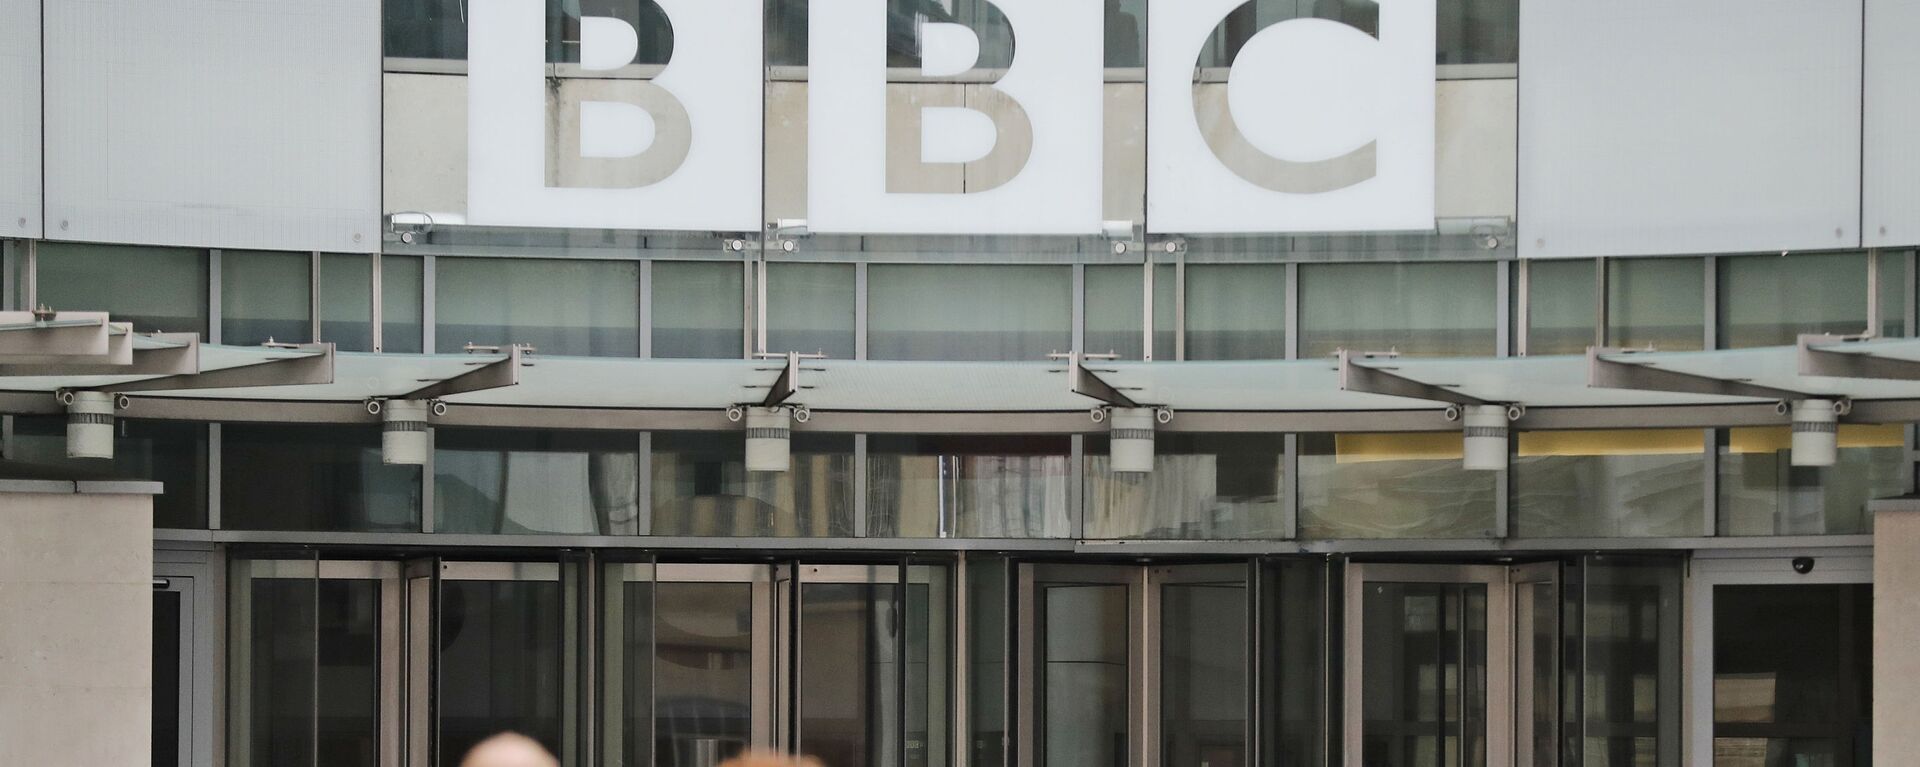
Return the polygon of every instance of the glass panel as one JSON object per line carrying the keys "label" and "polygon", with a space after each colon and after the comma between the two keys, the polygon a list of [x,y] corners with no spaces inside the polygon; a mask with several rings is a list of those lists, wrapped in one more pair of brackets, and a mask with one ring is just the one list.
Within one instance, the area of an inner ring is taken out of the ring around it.
{"label": "glass panel", "polygon": [[363,255],[323,254],[321,258],[321,283],[320,302],[321,340],[335,343],[338,351],[372,351],[372,257]]}
{"label": "glass panel", "polygon": [[156,528],[203,529],[207,526],[207,429],[204,424],[119,418],[113,423],[116,431],[114,457],[109,460],[67,458],[66,452],[66,422],[62,416],[14,416],[12,438],[7,447],[7,461],[24,474],[91,479],[139,479],[163,482],[163,493],[153,497],[154,524]]}
{"label": "glass panel", "polygon": [[153,767],[181,767],[181,707],[182,591],[156,588],[152,593],[153,603],[151,754]]}
{"label": "glass panel", "polygon": [[1880,272],[1879,299],[1880,309],[1879,334],[1886,337],[1902,337],[1908,335],[1905,325],[1907,286],[1914,284],[1915,277],[1907,271],[1907,253],[1895,251],[1879,253]]}
{"label": "glass panel", "polygon": [[[1141,359],[1144,353],[1144,306],[1147,299],[1144,293],[1144,267],[1137,265],[1088,265],[1085,270],[1085,308],[1084,351],[1091,353],[1115,353],[1122,359]],[[1172,349],[1155,351],[1171,356]]]}
{"label": "glass panel", "polygon": [[[801,751],[836,766],[873,767],[900,764],[901,672],[906,671],[907,766],[926,767],[946,762],[929,752],[943,747],[944,736],[930,740],[929,700],[937,704],[944,720],[944,705],[928,693],[945,690],[945,678],[929,679],[930,658],[944,665],[944,645],[930,657],[929,638],[945,634],[928,622],[935,614],[944,626],[945,597],[939,593],[937,605],[928,602],[936,596],[928,583],[910,583],[906,616],[897,616],[899,584],[887,583],[814,583],[802,585],[800,629],[801,648],[835,648],[832,652],[803,652],[799,696]],[[873,568],[881,579],[897,578],[897,568]],[[904,664],[901,655],[903,626],[907,629]]]}
{"label": "glass panel", "polygon": [[1263,579],[1260,608],[1263,633],[1258,650],[1263,657],[1260,667],[1261,728],[1263,749],[1257,765],[1303,765],[1326,764],[1327,664],[1326,646],[1328,565],[1321,561],[1294,559],[1267,559],[1258,563],[1259,578]]}
{"label": "glass panel", "polygon": [[876,359],[934,360],[1044,360],[1050,352],[1067,351],[1071,345],[1072,271],[1064,266],[909,264],[875,264],[869,267],[869,358]]}
{"label": "glass panel", "polygon": [[440,585],[437,711],[440,767],[458,767],[465,754],[479,741],[503,731],[517,732],[539,741],[550,753],[561,754],[563,693],[563,585],[556,581],[504,581],[442,580]]}
{"label": "glass panel", "polygon": [[58,311],[109,311],[115,321],[132,322],[136,331],[194,332],[206,335],[208,327],[208,276],[204,251],[186,249],[40,242],[36,263],[37,301]]}
{"label": "glass panel", "polygon": [[310,767],[314,760],[316,698],[316,581],[312,578],[259,578],[240,581],[244,588],[235,594],[245,601],[246,619],[237,625],[242,646],[235,648],[234,714],[244,727],[231,735],[242,747],[231,753],[229,762],[246,767]]}
{"label": "glass panel", "polygon": [[1162,586],[1161,653],[1161,763],[1167,767],[1242,767],[1248,764],[1246,751],[1247,715],[1247,597],[1244,583],[1169,583]]}
{"label": "glass panel", "polygon": [[484,345],[533,344],[541,355],[637,356],[639,352],[639,262],[626,261],[551,260],[445,257],[436,259],[436,352],[457,354],[468,342]]}
{"label": "glass panel", "polygon": [[423,347],[424,325],[423,303],[424,299],[424,259],[416,257],[382,256],[381,262],[382,284],[382,351],[397,353],[420,353]]}
{"label": "glass panel", "polygon": [[331,767],[375,767],[379,766],[380,614],[380,582],[373,580],[324,579],[317,583],[317,663],[316,764]]}
{"label": "glass panel", "polygon": [[849,537],[853,535],[853,438],[849,435],[794,433],[791,442],[791,466],[788,472],[750,472],[745,469],[745,435],[737,432],[655,433],[652,437],[652,533],[658,535],[703,536],[790,536]]}
{"label": "glass panel", "polygon": [[1866,253],[1839,253],[1754,256],[1719,258],[1719,342],[1721,348],[1794,345],[1800,333],[1859,334],[1867,329],[1868,265]]}
{"label": "glass panel", "polygon": [[1715,586],[1713,664],[1714,761],[1721,765],[1820,765],[1824,767],[1864,767],[1871,764],[1872,652],[1872,586],[1867,584],[1820,585]]}
{"label": "glass panel", "polygon": [[1010,611],[1014,602],[1011,586],[1011,563],[1004,557],[974,557],[969,554],[966,570],[966,599],[969,660],[967,686],[968,723],[967,744],[970,767],[1004,767],[1009,763],[1010,737],[1008,718],[1008,650],[1012,639]]}
{"label": "glass panel", "polygon": [[655,261],[652,267],[653,282],[651,316],[653,327],[652,353],[655,358],[742,358],[744,349],[744,266],[733,262]]}
{"label": "glass panel", "polygon": [[1372,641],[1362,642],[1362,762],[1383,767],[1425,767],[1429,765],[1483,766],[1487,763],[1486,740],[1486,611],[1487,587],[1483,584],[1368,582],[1362,596],[1362,626]]}
{"label": "glass panel", "polygon": [[1036,757],[1042,767],[1111,767],[1125,763],[1128,755],[1129,633],[1128,587],[1124,585],[1041,584],[1036,608],[1040,613],[1040,678],[1036,680],[1039,711],[1035,712]]}
{"label": "glass panel", "polygon": [[418,531],[420,527],[421,468],[417,466],[385,465],[380,458],[380,432],[372,426],[328,426],[281,424],[225,424],[222,429],[222,526],[227,529],[309,531]]}
{"label": "glass panel", "polygon": [[1513,488],[1513,535],[1529,537],[1697,536],[1706,534],[1703,478],[1706,467],[1706,433],[1698,429],[1595,431],[1539,431],[1518,433],[1518,451],[1511,465]]}
{"label": "glass panel", "polygon": [[1699,350],[1705,346],[1704,269],[1702,260],[1697,258],[1608,259],[1608,316],[1607,345],[1627,347],[1654,347],[1663,351]]}
{"label": "glass panel", "polygon": [[312,271],[311,254],[278,252],[226,250],[222,252],[220,265],[222,342],[231,345],[256,345],[270,340],[282,342],[305,342],[311,339],[312,325],[310,316]]}
{"label": "glass panel", "polygon": [[1283,359],[1286,355],[1286,266],[1279,264],[1196,265],[1186,267],[1186,359],[1194,360]]}
{"label": "glass panel", "polygon": [[1495,495],[1500,473],[1463,469],[1463,438],[1459,432],[1432,433],[1381,433],[1309,434],[1299,436],[1300,536],[1304,538],[1473,538],[1493,536]]}
{"label": "glass panel", "polygon": [[977,538],[1065,537],[1072,533],[1068,502],[1070,438],[1062,436],[930,436],[874,435],[869,438],[869,535],[879,537],[938,537]]}
{"label": "glass panel", "polygon": [[1192,539],[1277,538],[1286,537],[1283,502],[1285,437],[1277,434],[1203,434],[1163,433],[1156,436],[1154,470],[1150,473],[1117,473],[1110,471],[1107,437],[1087,437],[1084,443],[1086,536],[1093,538],[1157,538]]}
{"label": "glass panel", "polygon": [[[1155,359],[1166,360],[1181,359],[1178,339],[1180,335],[1179,306],[1181,287],[1179,273],[1175,265],[1167,264],[1157,264],[1154,269],[1153,323],[1153,355]],[[1134,3],[1140,0],[1127,0]]]}
{"label": "glass panel", "polygon": [[1515,582],[1515,625],[1516,751],[1520,764],[1532,767],[1552,767],[1558,763],[1559,745],[1557,683],[1560,667],[1557,651],[1560,639],[1558,616],[1559,593],[1552,582]]}
{"label": "glass panel", "polygon": [[1679,767],[1680,736],[1681,631],[1680,594],[1681,572],[1679,560],[1592,555],[1584,559],[1584,602],[1580,611],[1581,670],[1580,700],[1583,765]]}
{"label": "glass panel", "polygon": [[[1518,0],[1438,0],[1437,63],[1441,65],[1515,63],[1518,57]],[[1202,67],[1226,67],[1252,36],[1275,22],[1295,18],[1322,18],[1339,20],[1374,35],[1378,33],[1378,4],[1365,0],[1259,0],[1241,7],[1226,18],[1202,52]]]}
{"label": "glass panel", "polygon": [[856,267],[851,264],[820,264],[776,263],[767,266],[767,351],[776,353],[794,351],[823,353],[834,360],[855,358]]}
{"label": "glass panel", "polygon": [[1555,259],[1537,259],[1526,262],[1524,266],[1528,271],[1527,355],[1582,354],[1597,342],[1595,326],[1597,321],[1596,293],[1597,267],[1592,259],[1559,260]]}
{"label": "glass panel", "polygon": [[630,623],[627,667],[636,677],[652,671],[651,686],[642,678],[629,683],[628,764],[645,764],[645,744],[651,723],[654,763],[658,767],[711,767],[714,759],[730,758],[748,746],[752,736],[753,686],[752,585],[747,583],[627,583],[628,615],[645,615],[648,592],[657,593],[653,626]]}
{"label": "glass panel", "polygon": [[1838,457],[1834,467],[1793,467],[1790,461],[1790,427],[1750,427],[1729,429],[1723,438],[1719,468],[1719,528],[1722,535],[1786,535],[1859,534],[1872,532],[1872,520],[1866,504],[1871,500],[1904,494],[1910,471],[1905,452],[1905,426],[1898,424],[1841,424]]}
{"label": "glass panel", "polygon": [[1300,266],[1300,358],[1327,357],[1342,348],[1358,351],[1396,350],[1407,356],[1492,356],[1496,354],[1496,272],[1493,263],[1386,263],[1308,264]]}
{"label": "glass panel", "polygon": [[[614,17],[630,23],[638,33],[637,63],[659,65],[666,63],[674,46],[673,30],[654,0],[547,0],[547,28],[546,62],[553,63],[579,62],[581,16]],[[464,60],[467,56],[467,7],[462,0],[384,0],[384,48],[386,57],[400,58]]]}
{"label": "glass panel", "polygon": [[435,531],[451,533],[509,533],[632,534],[638,532],[639,437],[631,432],[585,432],[440,428],[435,431]]}

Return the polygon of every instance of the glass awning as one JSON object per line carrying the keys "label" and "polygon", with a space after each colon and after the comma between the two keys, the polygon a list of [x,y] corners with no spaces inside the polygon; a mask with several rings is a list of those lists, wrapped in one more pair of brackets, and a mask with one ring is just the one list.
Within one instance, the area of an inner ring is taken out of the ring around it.
{"label": "glass awning", "polygon": [[[1865,400],[1920,400],[1920,380],[1801,375],[1801,347],[1771,347],[1728,351],[1664,352],[1597,350],[1591,355],[1506,358],[1355,358],[1350,363],[1475,401],[1559,408],[1587,408],[1743,404],[1781,399],[1780,393]],[[896,412],[1059,412],[1085,410],[1102,403],[1069,390],[1067,362],[933,362],[821,360],[803,360],[800,388],[785,401],[817,410]],[[676,360],[525,356],[514,382],[446,396],[448,402],[481,405],[631,409],[707,409],[762,402],[789,362],[785,360]],[[1141,405],[1192,411],[1305,412],[1423,410],[1445,405],[1440,400],[1383,393],[1347,384],[1337,358],[1241,362],[1132,362],[1093,360],[1079,363],[1122,395]],[[506,354],[421,355],[334,353],[330,383],[288,382],[150,391],[151,376],[78,375],[38,376],[0,375],[0,391],[24,392],[126,387],[142,396],[209,399],[335,402],[401,397],[509,358]],[[197,370],[205,373],[321,354],[313,348],[238,347],[200,344]],[[1837,343],[1833,351],[1920,364],[1920,339]],[[1680,374],[1695,384],[1676,388],[1596,383],[1596,365],[1632,377],[1647,371]],[[174,340],[139,336],[136,349],[178,346]]]}

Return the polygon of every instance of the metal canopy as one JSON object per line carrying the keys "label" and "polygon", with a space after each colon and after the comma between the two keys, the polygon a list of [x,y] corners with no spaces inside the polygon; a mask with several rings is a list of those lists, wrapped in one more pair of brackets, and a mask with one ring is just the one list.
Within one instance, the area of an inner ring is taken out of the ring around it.
{"label": "metal canopy", "polygon": [[1920,382],[1920,339],[1902,339],[1882,340],[1859,336],[1809,334],[1798,337],[1798,372],[1801,376],[1888,379]]}
{"label": "metal canopy", "polygon": [[[1117,387],[1101,377],[1100,372],[1113,373],[1115,369],[1098,370],[1086,366],[1090,356],[1077,351],[1064,354],[1056,354],[1051,356],[1066,363],[1066,368],[1059,371],[1066,373],[1069,391],[1115,407],[1128,408],[1139,408],[1139,404]],[[1093,360],[1111,361],[1114,355],[1092,355]]]}
{"label": "metal canopy", "polygon": [[[101,368],[84,368],[85,375],[19,375],[42,368],[0,367],[0,390],[25,392],[88,389],[210,400],[358,403],[371,398],[445,399],[462,405],[623,410],[719,410],[745,403],[803,404],[814,411],[965,413],[1060,413],[1084,411],[1093,403],[1148,403],[1185,412],[1310,413],[1413,413],[1448,404],[1515,403],[1536,410],[1754,404],[1807,395],[1920,402],[1920,381],[1801,374],[1801,348],[1789,346],[1714,352],[1627,352],[1598,348],[1588,355],[1503,358],[1367,358],[1360,355],[1287,361],[1158,362],[1070,360],[1071,384],[1063,387],[1061,362],[944,362],[817,360],[788,355],[781,366],[765,360],[677,360],[538,356],[516,352],[456,355],[328,354],[323,347],[273,348],[202,345],[185,336],[133,336],[133,366],[127,375],[104,375]],[[1811,340],[1802,345],[1827,355],[1920,363],[1920,340],[1866,342]]]}

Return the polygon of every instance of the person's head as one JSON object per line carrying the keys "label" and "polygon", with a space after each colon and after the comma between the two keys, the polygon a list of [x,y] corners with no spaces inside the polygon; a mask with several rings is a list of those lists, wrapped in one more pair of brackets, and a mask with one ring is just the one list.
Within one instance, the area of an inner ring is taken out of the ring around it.
{"label": "person's head", "polygon": [[460,767],[559,767],[558,760],[534,739],[514,732],[504,732],[492,736],[475,745],[466,755]]}
{"label": "person's head", "polygon": [[786,754],[778,751],[762,749],[754,749],[742,753],[722,762],[718,767],[822,767],[820,761],[810,756]]}

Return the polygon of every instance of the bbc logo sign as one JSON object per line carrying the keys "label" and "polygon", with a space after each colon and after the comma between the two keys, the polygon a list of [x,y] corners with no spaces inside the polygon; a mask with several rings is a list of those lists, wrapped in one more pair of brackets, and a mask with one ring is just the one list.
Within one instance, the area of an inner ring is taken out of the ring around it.
{"label": "bbc logo sign", "polygon": [[[950,85],[909,91],[888,87],[888,0],[811,0],[807,87],[808,220],[813,232],[951,234],[1089,234],[1101,231],[1104,128],[1104,0],[993,0],[1017,42],[1008,65],[983,78],[977,33],[959,24],[921,20],[916,26],[919,66],[914,81]],[[1375,29],[1318,18],[1262,19],[1226,61],[1201,59],[1231,16],[1255,0],[1158,0],[1149,4],[1147,23],[1147,222],[1152,231],[1189,233],[1423,230],[1433,224],[1435,0],[1380,0]],[[542,0],[473,0],[469,25],[469,224],[506,226],[751,231],[760,229],[764,107],[761,0],[655,0],[673,30],[673,55],[656,76],[623,89],[619,100],[564,102],[548,98]],[[617,70],[634,62],[639,34],[625,21],[590,16],[581,21],[581,69]],[[632,170],[617,187],[552,186],[546,164],[560,148],[575,162],[626,164]],[[923,184],[943,171],[965,173],[965,192]],[[550,140],[549,125],[567,125],[566,142]]]}

